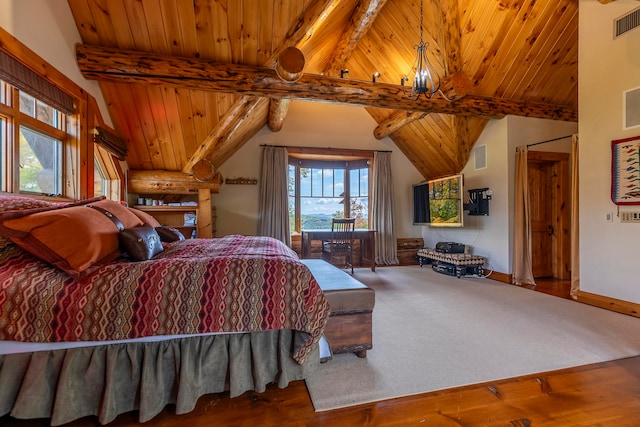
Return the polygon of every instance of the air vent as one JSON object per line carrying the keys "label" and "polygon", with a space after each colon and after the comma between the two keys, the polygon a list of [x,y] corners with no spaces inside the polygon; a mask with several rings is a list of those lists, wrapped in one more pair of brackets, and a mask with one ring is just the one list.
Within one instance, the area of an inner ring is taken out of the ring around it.
{"label": "air vent", "polygon": [[474,149],[474,170],[485,169],[487,166],[487,158],[486,145],[480,145]]}
{"label": "air vent", "polygon": [[635,28],[640,26],[640,8],[638,8],[633,11],[621,17],[617,18],[614,22],[614,38],[618,37]]}
{"label": "air vent", "polygon": [[636,223],[640,222],[640,212],[636,211],[628,211],[624,212],[620,212],[620,222],[623,223]]}

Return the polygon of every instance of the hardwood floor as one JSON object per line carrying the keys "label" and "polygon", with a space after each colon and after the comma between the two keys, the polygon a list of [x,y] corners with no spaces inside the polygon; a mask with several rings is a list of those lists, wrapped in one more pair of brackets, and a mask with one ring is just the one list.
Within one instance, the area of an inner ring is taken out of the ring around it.
{"label": "hardwood floor", "polygon": [[567,299],[571,299],[570,294],[570,289],[571,285],[569,280],[563,280],[552,278],[544,278],[535,278],[536,284],[537,285],[533,286],[524,285],[523,287],[540,292],[563,298]]}
{"label": "hardwood floor", "polygon": [[[550,426],[640,426],[640,357],[625,359],[452,389],[318,413],[314,412],[304,381],[294,382],[284,389],[272,387],[262,394],[248,393],[233,399],[224,394],[207,395],[201,398],[194,412],[179,416],[172,414],[173,408],[168,407],[145,426],[317,426],[475,426],[545,427]],[[533,291],[543,292],[569,299],[569,281],[539,280]],[[16,420],[9,417],[1,417],[0,425],[10,427],[36,427],[49,425],[47,420]],[[109,427],[122,427],[139,426],[135,412],[121,415]],[[99,426],[95,418],[87,418],[66,425],[77,427]]]}

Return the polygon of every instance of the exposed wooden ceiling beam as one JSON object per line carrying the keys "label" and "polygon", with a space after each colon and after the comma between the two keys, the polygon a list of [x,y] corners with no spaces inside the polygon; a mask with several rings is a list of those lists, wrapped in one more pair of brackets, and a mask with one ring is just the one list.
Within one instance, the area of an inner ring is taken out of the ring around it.
{"label": "exposed wooden ceiling beam", "polygon": [[397,111],[390,116],[378,125],[374,131],[375,138],[380,140],[390,135],[394,132],[408,124],[414,121],[424,118],[428,113],[423,112],[405,111]]}
{"label": "exposed wooden ceiling beam", "polygon": [[234,143],[237,139],[237,135],[242,131],[242,124],[251,113],[254,112],[259,105],[260,98],[249,96],[243,96],[236,102],[232,106],[221,118],[215,127],[209,134],[205,140],[197,149],[183,169],[190,171],[197,162],[203,159],[209,160],[215,167],[219,167],[223,162],[213,158],[214,153],[218,156],[225,156],[227,152],[232,152],[238,148]]}
{"label": "exposed wooden ceiling beam", "polygon": [[[461,73],[463,65],[461,54],[461,37],[458,8],[458,0],[441,0],[432,2],[435,18],[440,20],[439,25],[436,25],[438,36],[441,46],[443,46],[445,62],[445,71],[447,74],[452,73]],[[469,124],[470,118],[457,115],[454,119],[453,133],[452,137],[457,143],[457,159],[458,171],[462,170],[469,159],[471,147],[475,144],[476,141],[469,130]]]}
{"label": "exposed wooden ceiling beam", "polygon": [[[456,100],[466,96],[471,85],[469,77],[461,72],[462,66],[460,55],[460,34],[458,20],[457,0],[441,0],[432,4],[434,15],[441,17],[441,25],[437,26],[440,30],[436,35],[439,45],[443,48],[445,61],[444,65],[445,75],[449,76],[441,82],[441,94],[449,100]],[[379,124],[374,131],[374,135],[377,139],[381,139],[391,134],[411,122],[424,118],[427,113],[398,111]]]}
{"label": "exposed wooden ceiling beam", "polygon": [[[387,0],[370,0],[367,2],[359,2],[349,21],[350,23],[340,39],[340,41],[334,51],[333,55],[324,71],[328,75],[337,74],[344,65],[349,57],[355,49],[360,39],[364,36],[375,20],[375,19]],[[291,101],[290,99],[271,99],[269,109],[267,124],[271,131],[276,132],[281,130],[289,108]]]}
{"label": "exposed wooden ceiling beam", "polygon": [[328,75],[337,75],[345,65],[361,39],[365,36],[375,21],[380,12],[388,0],[369,0],[369,1],[360,1],[350,18],[347,26],[341,37],[339,42],[325,68],[323,74]]}
{"label": "exposed wooden ceiling beam", "polygon": [[444,53],[445,62],[444,65],[445,75],[447,75],[461,72],[462,68],[461,47],[461,39],[460,26],[458,20],[458,0],[439,0],[431,3],[434,11],[435,19],[440,19],[440,25],[436,25],[437,39]]}
{"label": "exposed wooden ceiling beam", "polygon": [[[252,136],[245,133],[240,135],[241,121],[245,120],[246,115],[238,115],[231,118],[232,114],[227,113],[228,118],[221,120],[218,124],[201,143],[197,150],[184,167],[183,171],[189,173],[195,164],[204,159],[210,160],[215,167],[219,167],[223,161],[232,155],[234,151],[245,143]],[[317,0],[306,8],[299,18],[295,21],[287,34],[281,42],[274,50],[272,56],[263,64],[267,67],[275,66],[278,57],[283,50],[290,46],[297,46],[312,38],[318,27],[322,25],[336,7],[340,4],[341,0]],[[238,110],[252,110],[256,108],[261,100],[259,98],[243,96],[230,108],[229,113]],[[210,158],[214,150],[216,146],[216,159]],[[235,144],[227,143],[235,140]],[[285,107],[281,104],[280,108]]]}
{"label": "exposed wooden ceiling beam", "polygon": [[578,121],[576,108],[543,103],[470,95],[454,102],[449,102],[443,98],[407,100],[400,85],[377,83],[317,75],[305,75],[295,82],[286,82],[279,78],[274,69],[230,64],[223,65],[204,60],[86,45],[76,45],[76,57],[80,70],[86,78],[110,82],[166,85],[197,90],[207,90],[264,97],[321,101],[370,107],[429,112],[469,116],[481,116],[489,118],[513,115],[570,121]]}

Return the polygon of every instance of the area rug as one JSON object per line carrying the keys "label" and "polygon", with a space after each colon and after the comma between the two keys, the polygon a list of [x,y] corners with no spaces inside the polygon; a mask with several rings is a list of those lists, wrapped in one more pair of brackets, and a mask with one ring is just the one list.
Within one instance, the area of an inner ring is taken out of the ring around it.
{"label": "area rug", "polygon": [[483,278],[458,278],[446,276],[433,271],[428,266],[381,267],[374,272],[364,269],[356,270],[355,277],[376,290],[376,303],[373,315],[373,349],[367,352],[367,358],[361,360],[352,354],[338,354],[321,366],[319,371],[305,381],[316,411],[322,411],[427,392],[640,355],[640,319]]}

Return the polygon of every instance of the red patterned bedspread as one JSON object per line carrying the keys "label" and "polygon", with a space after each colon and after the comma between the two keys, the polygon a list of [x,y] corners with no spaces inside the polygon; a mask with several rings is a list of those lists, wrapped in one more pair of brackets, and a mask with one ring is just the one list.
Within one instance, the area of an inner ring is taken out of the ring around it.
{"label": "red patterned bedspread", "polygon": [[293,358],[302,364],[322,334],[329,314],[329,306],[317,282],[291,249],[278,240],[266,237],[234,235],[220,238],[187,240],[166,244],[163,252],[150,261],[132,262],[121,259],[104,266],[83,281],[76,281],[65,273],[44,263],[13,245],[0,251],[0,339],[37,342],[117,340],[159,335],[257,331],[280,329],[293,329],[304,333],[305,342],[294,350]]}

